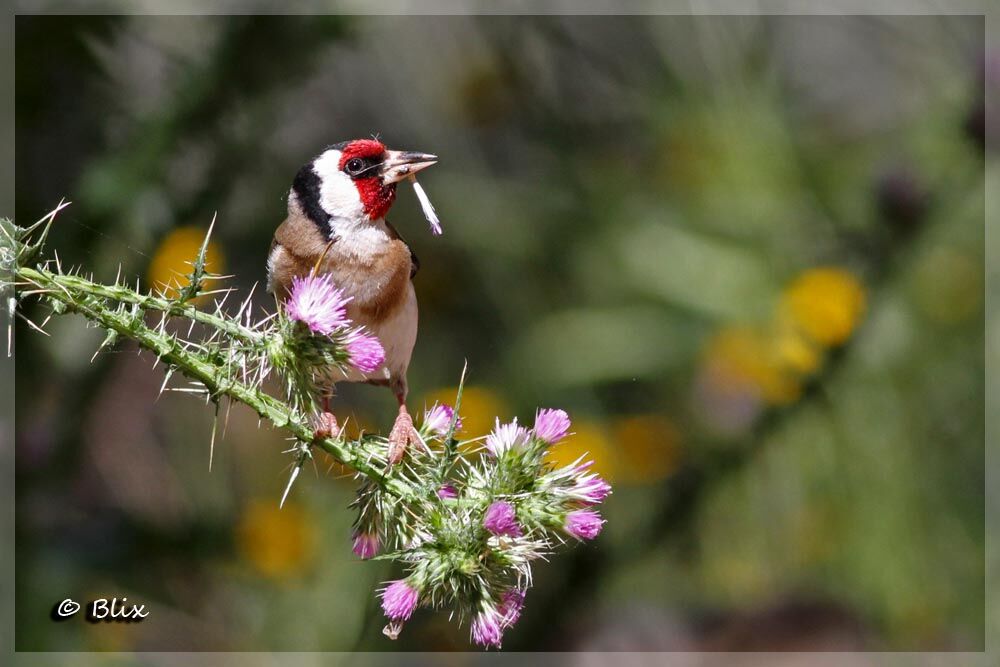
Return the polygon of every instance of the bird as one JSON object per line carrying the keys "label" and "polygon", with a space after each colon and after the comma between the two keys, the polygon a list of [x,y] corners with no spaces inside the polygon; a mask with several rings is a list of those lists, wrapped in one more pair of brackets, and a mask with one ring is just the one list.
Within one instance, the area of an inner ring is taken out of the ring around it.
{"label": "bird", "polygon": [[397,183],[438,162],[435,155],[413,151],[390,150],[378,139],[358,139],[332,144],[297,171],[287,197],[287,218],[276,228],[267,259],[267,287],[281,306],[288,298],[294,280],[314,273],[325,274],[349,299],[346,315],[378,338],[385,352],[384,362],[370,374],[351,368],[331,379],[323,394],[323,410],[317,419],[316,438],[338,433],[336,417],[328,409],[334,382],[361,382],[390,388],[398,402],[398,413],[388,438],[388,463],[399,463],[409,445],[421,442],[407,409],[407,371],[417,336],[418,310],[413,280],[420,266],[417,258],[386,217],[395,200]]}

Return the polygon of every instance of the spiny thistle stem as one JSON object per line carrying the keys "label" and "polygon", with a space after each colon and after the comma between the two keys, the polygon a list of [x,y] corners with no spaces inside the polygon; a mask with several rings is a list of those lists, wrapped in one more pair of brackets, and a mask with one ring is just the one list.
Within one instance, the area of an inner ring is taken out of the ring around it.
{"label": "spiny thistle stem", "polygon": [[459,383],[455,404],[447,421],[446,431],[442,437],[444,451],[441,456],[437,471],[437,482],[439,486],[445,485],[458,457],[458,442],[454,436],[460,425],[460,420],[459,416],[466,375],[468,368],[467,361],[463,367]]}
{"label": "spiny thistle stem", "polygon": [[122,285],[106,285],[94,282],[77,275],[56,273],[43,268],[17,267],[16,274],[18,278],[52,294],[60,291],[81,296],[91,296],[136,306],[145,311],[161,312],[176,317],[180,317],[209,326],[229,336],[247,343],[256,344],[262,341],[263,334],[244,326],[233,320],[200,310],[192,304],[168,299],[150,294],[143,294]]}
{"label": "spiny thistle stem", "polygon": [[[42,269],[17,269],[17,277],[40,287],[51,286],[64,287],[68,290],[47,289],[47,297],[63,304],[68,311],[77,313],[154,353],[166,365],[203,384],[213,399],[227,396],[250,407],[260,416],[304,442],[313,442],[340,463],[350,467],[383,487],[388,492],[405,498],[412,493],[410,489],[368,462],[363,453],[354,450],[341,441],[329,438],[313,441],[313,429],[283,402],[245,383],[225,377],[217,367],[204,361],[184,348],[172,335],[149,328],[139,317],[108,308],[100,299],[107,298],[134,305],[140,309],[159,310],[214,325],[216,318],[186,305],[178,312],[162,299],[141,295],[123,287],[109,288],[76,276],[58,276]],[[250,337],[251,332],[230,322],[219,321],[220,329],[228,333],[238,331]]]}
{"label": "spiny thistle stem", "polygon": [[[50,224],[61,207],[29,228],[17,228],[5,220],[3,237],[4,268],[12,271],[12,282],[21,288],[22,296],[27,293],[44,294],[57,311],[61,309],[79,314],[108,331],[107,345],[121,338],[130,339],[154,354],[168,367],[168,373],[178,371],[203,385],[212,400],[217,401],[224,396],[245,404],[277,427],[287,430],[298,440],[319,446],[337,461],[364,475],[389,493],[405,498],[413,493],[409,486],[389,476],[381,465],[372,463],[369,453],[340,439],[316,439],[307,419],[282,401],[235,377],[221,364],[210,363],[205,355],[194,352],[195,346],[181,342],[162,328],[154,329],[145,324],[142,312],[157,312],[203,324],[232,339],[248,345],[263,345],[266,333],[248,327],[223,315],[206,312],[189,303],[150,294],[144,294],[121,284],[103,285],[80,276],[49,269],[46,263],[31,268],[9,260],[38,257]],[[38,229],[40,223],[45,223],[37,240],[29,241],[29,235]]]}
{"label": "spiny thistle stem", "polygon": [[181,304],[189,302],[198,296],[203,292],[204,281],[209,277],[206,267],[208,250],[210,239],[216,220],[216,216],[214,216],[210,224],[197,256],[195,260],[192,264],[192,270],[187,277],[187,284],[182,287],[176,301]]}

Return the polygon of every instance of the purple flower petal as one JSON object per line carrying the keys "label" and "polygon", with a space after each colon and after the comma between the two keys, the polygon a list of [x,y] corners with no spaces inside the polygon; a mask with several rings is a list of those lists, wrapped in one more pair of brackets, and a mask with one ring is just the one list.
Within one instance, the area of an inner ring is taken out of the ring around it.
{"label": "purple flower petal", "polygon": [[520,537],[523,533],[521,528],[516,521],[516,514],[514,506],[507,502],[503,501],[496,501],[491,504],[487,510],[484,517],[483,524],[487,530],[495,535],[502,535],[516,537]]}
{"label": "purple flower petal", "polygon": [[571,492],[583,502],[593,505],[601,503],[611,492],[612,488],[604,479],[594,474],[579,477]]}
{"label": "purple flower petal", "polygon": [[567,514],[565,521],[564,528],[566,532],[578,539],[585,540],[591,540],[597,537],[600,533],[603,527],[604,521],[598,512],[591,510],[577,510]]}
{"label": "purple flower petal", "polygon": [[[424,425],[431,431],[441,437],[446,436],[451,425],[452,420],[454,416],[454,409],[448,404],[436,404],[424,414]],[[455,431],[461,430],[462,422],[460,417],[456,422]]]}
{"label": "purple flower petal", "polygon": [[537,412],[533,432],[536,437],[550,444],[552,444],[562,439],[568,433],[571,423],[570,419],[565,411],[558,409],[542,409]]}
{"label": "purple flower petal", "polygon": [[496,420],[496,424],[494,429],[487,437],[485,441],[485,445],[487,449],[494,457],[498,457],[512,449],[517,449],[523,446],[527,440],[527,431],[522,427],[517,424],[517,420],[515,417],[509,424],[500,424],[499,419]]}
{"label": "purple flower petal", "polygon": [[299,278],[295,276],[289,298],[284,305],[285,311],[289,319],[303,323],[314,333],[328,335],[347,325],[346,306],[350,299],[344,297],[342,291],[335,287],[327,274]]}
{"label": "purple flower petal", "polygon": [[501,603],[497,610],[503,618],[502,624],[504,628],[511,627],[519,620],[524,604],[525,596],[525,592],[517,588],[513,588],[505,592],[501,599]]}
{"label": "purple flower petal", "polygon": [[490,606],[484,608],[477,614],[472,623],[471,630],[473,641],[480,646],[488,647],[493,646],[499,648],[501,644],[503,617],[494,607]]}
{"label": "purple flower petal", "polygon": [[363,373],[372,373],[385,361],[385,353],[383,348],[377,337],[359,333],[355,333],[346,340],[349,363]]}
{"label": "purple flower petal", "polygon": [[377,534],[365,533],[356,533],[353,538],[353,545],[352,550],[355,555],[363,559],[368,559],[373,557],[377,554],[380,547],[380,542]]}
{"label": "purple flower petal", "polygon": [[457,491],[454,486],[449,484],[445,484],[438,489],[437,494],[439,498],[444,499],[456,499],[458,495]]}
{"label": "purple flower petal", "polygon": [[382,608],[387,617],[392,620],[408,620],[417,606],[420,594],[404,580],[395,580],[382,592]]}

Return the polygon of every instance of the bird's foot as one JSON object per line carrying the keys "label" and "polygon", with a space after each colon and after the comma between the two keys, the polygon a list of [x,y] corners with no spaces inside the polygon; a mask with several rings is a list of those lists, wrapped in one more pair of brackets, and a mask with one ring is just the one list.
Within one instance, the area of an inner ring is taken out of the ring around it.
{"label": "bird's foot", "polygon": [[335,436],[339,436],[340,431],[336,417],[331,413],[327,411],[323,411],[316,417],[314,432],[314,440],[323,440]]}
{"label": "bird's foot", "polygon": [[412,418],[406,409],[405,405],[401,405],[399,413],[390,432],[388,440],[388,451],[387,460],[390,465],[398,464],[402,460],[408,446],[422,444],[422,441],[418,432],[414,426]]}

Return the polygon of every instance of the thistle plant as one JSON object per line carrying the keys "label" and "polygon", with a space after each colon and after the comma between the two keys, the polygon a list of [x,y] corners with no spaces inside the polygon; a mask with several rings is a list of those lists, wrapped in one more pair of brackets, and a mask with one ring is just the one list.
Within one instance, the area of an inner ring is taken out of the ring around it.
{"label": "thistle plant", "polygon": [[[231,288],[208,289],[224,277],[211,274],[205,268],[208,234],[181,290],[143,292],[119,279],[105,285],[43,257],[44,242],[61,206],[28,228],[0,219],[0,275],[10,318],[21,317],[34,329],[45,330],[21,313],[21,304],[29,299],[39,300],[55,315],[75,313],[108,333],[98,351],[128,339],[155,355],[165,374],[163,389],[193,393],[218,408],[224,401],[242,403],[291,436],[294,464],[283,502],[303,465],[317,447],[354,472],[360,486],[352,506],[357,513],[352,534],[353,551],[359,558],[397,561],[402,573],[377,591],[387,620],[385,635],[395,639],[418,608],[447,611],[462,624],[468,624],[472,641],[479,646],[500,648],[504,632],[516,624],[532,583],[532,564],[565,544],[596,539],[605,523],[596,508],[612,490],[584,458],[558,468],[545,456],[551,447],[570,434],[571,422],[565,411],[554,409],[538,410],[530,428],[515,420],[497,424],[485,438],[461,441],[461,384],[454,406],[436,404],[426,411],[419,429],[420,446],[411,446],[400,463],[390,464],[387,439],[375,434],[353,439],[314,427],[330,380],[356,369],[369,372],[381,363],[384,353],[378,340],[346,318],[346,298],[324,275],[297,279],[284,309],[254,316],[249,297],[227,312]],[[281,395],[265,392],[265,379],[278,377]],[[198,306],[207,296],[215,297],[214,307],[202,311]],[[188,379],[185,385],[170,384],[175,375]]]}

